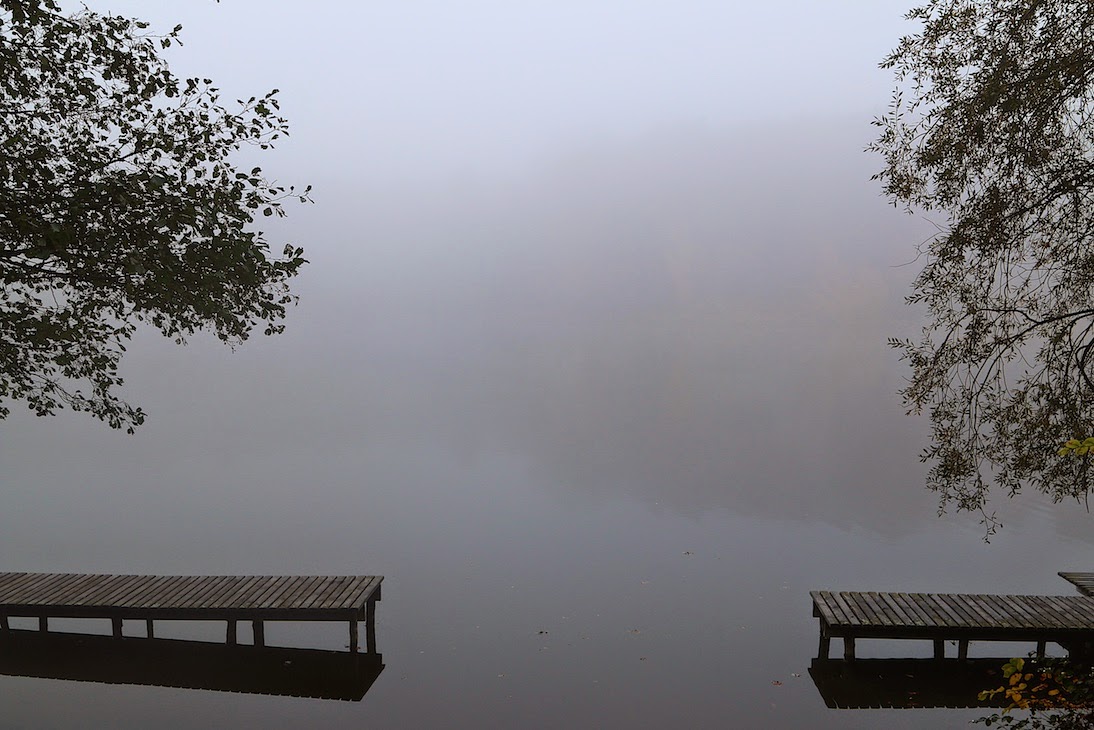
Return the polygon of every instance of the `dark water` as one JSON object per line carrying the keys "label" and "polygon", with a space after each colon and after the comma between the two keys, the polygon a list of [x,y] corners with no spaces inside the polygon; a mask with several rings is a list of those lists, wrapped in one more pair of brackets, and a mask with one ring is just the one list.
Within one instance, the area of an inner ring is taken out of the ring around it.
{"label": "dark water", "polygon": [[[132,438],[70,414],[43,421],[19,413],[0,427],[3,570],[177,573],[378,573],[386,576],[376,632],[386,667],[360,703],[0,676],[3,726],[17,728],[160,727],[502,728],[611,727],[961,727],[976,711],[828,709],[807,673],[817,642],[809,589],[1068,593],[1055,571],[1094,566],[1089,517],[1080,506],[1051,506],[1031,497],[995,504],[1005,530],[987,546],[975,515],[937,516],[917,459],[925,424],[905,416],[895,394],[903,374],[884,337],[914,332],[918,319],[900,303],[915,267],[902,267],[932,226],[888,209],[867,179],[873,163],[859,153],[867,129],[781,135],[697,132],[582,150],[517,180],[395,189],[337,176],[316,183],[321,204],[290,221],[313,261],[286,335],[229,352],[201,338],[182,350],[149,336],[138,342],[127,365],[128,394],[152,415]],[[267,641],[339,649],[344,627],[273,627]],[[929,656],[929,645],[860,642],[860,656]],[[206,628],[181,626],[177,636],[215,638]]]}

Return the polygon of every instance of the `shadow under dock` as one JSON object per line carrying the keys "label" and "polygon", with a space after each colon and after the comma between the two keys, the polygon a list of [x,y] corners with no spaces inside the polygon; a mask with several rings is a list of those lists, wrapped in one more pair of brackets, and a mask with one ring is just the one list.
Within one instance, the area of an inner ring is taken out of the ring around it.
{"label": "shadow under dock", "polygon": [[231,645],[183,640],[135,637],[118,639],[111,636],[13,630],[0,633],[0,675],[119,684],[142,685],[353,701],[361,700],[384,669],[383,658],[380,654],[244,645]]}

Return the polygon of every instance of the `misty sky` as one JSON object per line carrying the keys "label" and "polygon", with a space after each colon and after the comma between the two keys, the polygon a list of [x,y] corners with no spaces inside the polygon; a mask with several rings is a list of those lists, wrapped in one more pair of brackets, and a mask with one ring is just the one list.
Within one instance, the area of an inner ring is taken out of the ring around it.
{"label": "misty sky", "polygon": [[280,88],[284,111],[293,124],[293,139],[276,158],[292,160],[290,169],[311,180],[331,176],[392,180],[430,178],[443,180],[517,170],[579,144],[634,140],[666,126],[701,125],[715,128],[787,120],[804,129],[831,117],[864,122],[884,108],[890,91],[890,75],[877,69],[877,63],[911,25],[901,18],[909,3],[894,0],[823,3],[808,1],[755,2],[606,0],[509,2],[503,1],[314,2],[306,6],[235,0],[175,0],[150,3],[137,0],[96,0],[91,7],[145,18],[162,30],[181,22],[185,46],[169,56],[179,75],[211,76],[231,99]]}

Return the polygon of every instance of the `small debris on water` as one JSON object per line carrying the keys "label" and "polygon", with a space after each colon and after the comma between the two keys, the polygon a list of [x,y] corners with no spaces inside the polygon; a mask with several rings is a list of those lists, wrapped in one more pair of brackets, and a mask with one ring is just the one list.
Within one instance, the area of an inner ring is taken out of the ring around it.
{"label": "small debris on water", "polygon": [[771,684],[774,686],[782,686],[782,682],[778,680],[773,680]]}
{"label": "small debris on water", "polygon": [[539,630],[538,633],[540,635],[547,635],[549,632],[546,630]]}

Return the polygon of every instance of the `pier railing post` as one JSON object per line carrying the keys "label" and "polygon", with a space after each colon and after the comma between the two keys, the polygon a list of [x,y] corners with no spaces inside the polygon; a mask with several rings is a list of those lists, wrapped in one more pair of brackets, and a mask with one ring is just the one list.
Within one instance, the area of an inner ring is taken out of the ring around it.
{"label": "pier railing post", "polygon": [[227,619],[227,626],[226,641],[228,645],[235,645],[237,642],[237,621],[234,619]]}
{"label": "pier railing post", "polygon": [[42,615],[39,619],[39,631],[44,632],[48,632],[48,618]]}
{"label": "pier railing post", "polygon": [[118,617],[112,617],[112,629],[114,638],[122,638],[123,634],[122,625],[122,618]]}
{"label": "pier railing post", "polygon": [[357,653],[359,646],[358,623],[355,617],[349,621],[349,626],[350,648],[351,653]]}
{"label": "pier railing post", "polygon": [[264,646],[264,628],[262,620],[254,620],[252,622],[254,641],[254,645],[260,647]]}

